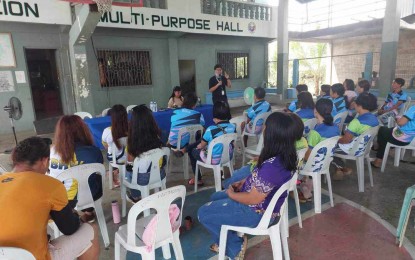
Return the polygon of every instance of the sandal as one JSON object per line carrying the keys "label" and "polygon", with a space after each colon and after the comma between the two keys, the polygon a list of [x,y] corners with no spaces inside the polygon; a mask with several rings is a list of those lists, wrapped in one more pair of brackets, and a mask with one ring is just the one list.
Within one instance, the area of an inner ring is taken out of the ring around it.
{"label": "sandal", "polygon": [[186,216],[185,219],[185,230],[188,231],[192,229],[193,221],[191,217],[190,216]]}
{"label": "sandal", "polygon": [[[188,181],[188,185],[194,185],[195,183],[195,179],[193,178]],[[198,182],[198,186],[203,186],[204,184],[202,180],[199,180]]]}
{"label": "sandal", "polygon": [[371,162],[371,166],[378,169],[379,168],[380,168],[382,167],[377,165],[373,162]]}
{"label": "sandal", "polygon": [[209,248],[212,252],[219,253],[219,248],[218,244],[215,243],[211,245],[210,246]]}

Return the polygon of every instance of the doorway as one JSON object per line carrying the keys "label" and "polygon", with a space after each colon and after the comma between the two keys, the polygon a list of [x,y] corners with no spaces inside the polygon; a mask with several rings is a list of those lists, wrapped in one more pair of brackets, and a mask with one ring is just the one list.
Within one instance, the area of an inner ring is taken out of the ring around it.
{"label": "doorway", "polygon": [[196,92],[196,88],[195,83],[196,82],[195,77],[195,61],[193,60],[179,60],[179,76],[180,84],[182,91],[182,95],[183,95],[190,92]]}
{"label": "doorway", "polygon": [[52,49],[26,49],[25,52],[27,63],[30,84],[32,95],[33,104],[35,112],[35,118],[38,122],[40,120],[59,116],[63,114],[60,92],[59,81],[56,58],[56,50]]}

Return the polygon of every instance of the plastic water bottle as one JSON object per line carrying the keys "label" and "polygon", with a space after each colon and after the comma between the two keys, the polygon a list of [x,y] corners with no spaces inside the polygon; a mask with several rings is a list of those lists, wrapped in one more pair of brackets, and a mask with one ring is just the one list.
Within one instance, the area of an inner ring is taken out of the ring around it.
{"label": "plastic water bottle", "polygon": [[202,98],[198,97],[198,101],[196,102],[198,102],[198,106],[201,106],[201,99]]}
{"label": "plastic water bottle", "polygon": [[154,112],[158,112],[158,107],[157,102],[154,102]]}
{"label": "plastic water bottle", "polygon": [[150,103],[150,109],[153,113],[154,111],[154,103],[152,100]]}
{"label": "plastic water bottle", "polygon": [[113,200],[115,201],[112,201],[112,208],[113,222],[116,224],[120,223],[121,220],[120,213],[119,205],[117,200]]}

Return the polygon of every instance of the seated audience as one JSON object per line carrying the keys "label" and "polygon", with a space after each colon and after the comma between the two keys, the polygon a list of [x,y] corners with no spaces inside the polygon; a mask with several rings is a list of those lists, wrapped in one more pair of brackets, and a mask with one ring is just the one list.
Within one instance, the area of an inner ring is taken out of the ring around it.
{"label": "seated audience", "polygon": [[[297,105],[298,100],[295,100],[291,102],[288,107],[284,109],[284,112],[289,112],[287,111],[295,112],[299,107]],[[300,84],[296,86],[296,89],[297,95],[301,93],[302,92],[307,92],[308,90],[308,86],[305,84]]]}
{"label": "seated audience", "polygon": [[[54,144],[51,149],[50,156],[50,163],[49,167],[50,175],[55,178],[61,173],[68,168],[82,164],[97,163],[103,163],[103,157],[101,152],[98,147],[94,146],[93,139],[88,127],[80,117],[76,115],[66,115],[61,117],[56,126],[54,140]],[[98,174],[92,174],[88,181],[94,200],[101,198],[103,194],[102,187],[102,176]],[[78,182],[74,179],[69,179],[64,181],[64,184],[67,190],[68,199],[70,204],[74,209],[77,203]],[[95,220],[93,208],[83,210],[85,221],[92,222]]]}
{"label": "seated audience", "polygon": [[314,107],[315,105],[311,93],[307,92],[302,92],[297,96],[299,108],[295,113],[301,118],[303,122],[307,121],[309,119],[314,118]]}
{"label": "seated audience", "polygon": [[376,155],[376,160],[371,164],[376,168],[381,167],[385,149],[388,142],[394,144],[403,146],[410,144],[415,136],[415,106],[411,106],[408,110],[404,115],[396,120],[396,127],[392,128],[382,127],[379,130],[377,138],[378,146],[377,154]]}
{"label": "seated audience", "polygon": [[[291,116],[285,113],[279,112],[275,112],[267,118],[265,123],[264,136],[264,146],[258,160],[258,164],[249,176],[232,183],[227,190],[214,193],[211,197],[211,201],[202,206],[198,211],[198,217],[200,222],[209,232],[213,236],[214,244],[210,245],[210,250],[218,252],[221,225],[227,225],[253,227],[257,226],[268,206],[275,192],[285,183],[291,179],[292,173],[297,167],[297,156],[295,146],[297,136],[295,136],[297,126]],[[229,232],[226,245],[226,255],[232,259],[243,259],[247,245],[247,237],[240,238],[236,232]],[[284,192],[275,205],[270,223],[278,216],[281,207],[286,197]]]}
{"label": "seated audience", "polygon": [[405,84],[405,80],[401,78],[397,78],[393,81],[392,86],[392,92],[389,93],[386,99],[384,104],[382,106],[378,111],[379,119],[382,123],[383,125],[387,125],[388,123],[388,118],[391,117],[395,117],[399,113],[398,109],[399,110],[403,108],[408,96],[406,92],[402,90],[402,88]]}
{"label": "seated audience", "polygon": [[343,82],[343,86],[345,90],[345,95],[347,96],[347,100],[349,104],[357,97],[357,95],[355,91],[355,84],[353,80],[351,79],[347,79]]}
{"label": "seated audience", "polygon": [[180,86],[175,86],[173,89],[171,96],[169,99],[168,104],[168,108],[178,108],[182,107],[184,98],[183,97],[181,94],[181,90]]}
{"label": "seated audience", "polygon": [[327,84],[323,84],[322,86],[321,84],[320,91],[320,96],[319,94],[318,99],[323,98],[331,99],[330,98],[330,92],[331,86]]}
{"label": "seated audience", "polygon": [[[266,94],[265,89],[261,87],[256,87],[258,88],[255,88],[254,102],[256,102],[246,111],[247,113],[247,121],[242,123],[241,126],[241,130],[246,132],[251,133],[259,134],[262,130],[263,121],[262,119],[258,120],[255,126],[253,124],[256,117],[264,113],[272,111],[271,110],[271,105],[264,99]],[[248,136],[244,135],[244,142],[245,148],[247,145]]]}
{"label": "seated audience", "polygon": [[[130,183],[132,180],[132,172],[134,160],[149,151],[158,148],[162,148],[163,144],[160,138],[160,134],[161,132],[154,118],[151,110],[144,105],[133,107],[129,130],[128,137],[128,161],[126,174],[126,178]],[[138,163],[138,170],[137,183],[140,185],[147,185],[150,179],[151,167],[151,161],[141,159]],[[140,191],[131,189],[127,194],[129,200],[134,203],[140,200],[141,196]],[[164,158],[159,162],[160,172],[160,178],[163,179],[167,176],[164,167],[167,162],[166,158]]]}
{"label": "seated audience", "polygon": [[364,92],[367,92],[367,94],[370,90],[371,86],[368,80],[363,80],[359,81],[357,86],[356,87],[356,91],[358,95]]}
{"label": "seated audience", "polygon": [[[115,151],[116,161],[118,164],[122,164],[126,162],[126,154],[125,147],[120,143],[119,138],[127,137],[128,133],[128,118],[127,114],[126,109],[123,105],[119,104],[113,106],[110,110],[111,122],[111,126],[104,129],[102,136],[102,142],[103,146],[107,149],[107,158],[109,161],[113,161],[112,155]],[[118,180],[119,170],[114,168],[114,179],[113,177],[114,186],[119,186],[119,178]],[[112,145],[115,143],[117,150],[112,152]]]}
{"label": "seated audience", "polygon": [[[12,172],[0,175],[0,207],[3,211],[0,215],[1,230],[0,235],[0,247],[15,247],[24,249],[33,254],[37,260],[61,259],[84,259],[89,260],[98,259],[99,247],[97,236],[97,230],[87,223],[83,224],[81,219],[69,204],[65,187],[60,181],[45,175],[48,169],[50,152],[49,145],[40,137],[31,137],[20,142],[13,151],[11,157],[14,167]],[[47,233],[47,225],[50,218],[64,235],[49,241]]]}
{"label": "seated audience", "polygon": [[[339,83],[338,83],[331,85],[331,99],[333,103],[333,107],[332,116],[334,117],[338,114],[343,112],[347,110],[347,98],[348,97],[344,96],[345,91],[343,85]],[[336,124],[339,122],[333,122]]]}
{"label": "seated audience", "polygon": [[[354,143],[360,135],[369,129],[378,125],[379,123],[376,116],[370,112],[377,109],[377,101],[376,97],[372,94],[368,93],[361,93],[355,101],[356,105],[355,107],[358,115],[356,118],[351,121],[344,135],[339,139],[338,143],[335,148],[335,153],[348,154],[353,147]],[[353,169],[344,167],[344,162],[339,157],[334,157],[333,163],[337,168],[332,180],[342,180],[345,175],[350,175]]]}
{"label": "seated audience", "polygon": [[[206,162],[207,158],[207,151],[209,143],[216,138],[224,134],[231,133],[236,133],[236,129],[234,124],[229,123],[227,119],[229,114],[229,108],[225,102],[216,102],[213,107],[213,120],[215,124],[207,128],[203,136],[201,141],[197,141],[196,143],[189,145],[188,149],[189,153],[188,154],[194,174],[196,174],[196,164],[198,160]],[[224,147],[218,144],[213,148],[212,159],[210,163],[216,165],[220,163],[222,154]],[[199,170],[198,175],[198,185],[203,185],[202,177]],[[194,185],[195,179],[193,178],[188,181],[188,185]],[[233,156],[232,152],[229,156]]]}

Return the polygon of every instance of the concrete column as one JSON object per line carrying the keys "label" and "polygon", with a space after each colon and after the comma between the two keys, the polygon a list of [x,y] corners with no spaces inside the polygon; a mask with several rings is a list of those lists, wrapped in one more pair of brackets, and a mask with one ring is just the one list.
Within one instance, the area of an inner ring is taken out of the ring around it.
{"label": "concrete column", "polygon": [[380,97],[385,97],[390,90],[391,84],[395,76],[396,65],[398,44],[399,39],[400,21],[400,17],[402,0],[387,0],[386,3],[385,14],[383,22],[381,51],[380,60],[379,83],[379,93]]}
{"label": "concrete column", "polygon": [[282,95],[282,97],[285,101],[286,97],[286,92],[288,85],[288,54],[289,50],[288,27],[288,0],[280,0],[278,8],[278,51],[277,74],[277,93]]}
{"label": "concrete column", "polygon": [[178,47],[177,38],[170,38],[168,39],[169,49],[169,54],[170,74],[170,87],[172,87],[180,84],[179,68]]}
{"label": "concrete column", "polygon": [[69,34],[69,50],[71,62],[73,85],[75,100],[76,111],[85,111],[95,115],[92,93],[89,77],[88,63],[87,58],[87,43],[94,31],[102,15],[97,11],[97,7],[94,5],[83,5],[76,15],[74,23],[71,28]]}

